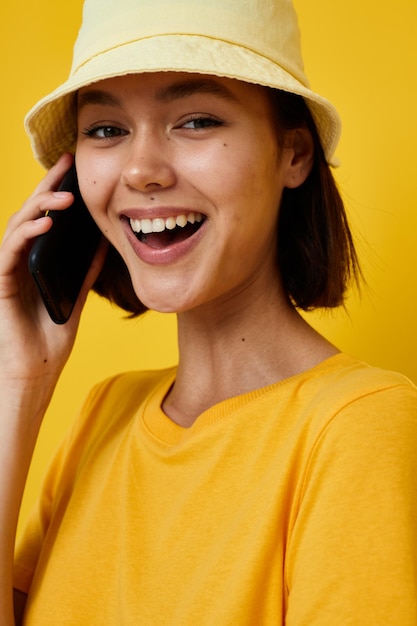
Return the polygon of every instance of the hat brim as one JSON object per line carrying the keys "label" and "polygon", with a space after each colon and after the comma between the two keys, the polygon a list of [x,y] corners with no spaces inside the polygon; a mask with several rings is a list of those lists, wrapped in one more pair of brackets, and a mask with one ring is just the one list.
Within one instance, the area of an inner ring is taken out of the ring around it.
{"label": "hat brim", "polygon": [[302,96],[309,107],[316,125],[327,162],[332,165],[337,165],[334,154],[341,132],[341,121],[336,109],[329,101],[314,92],[275,62],[247,48],[223,41],[200,36],[164,35],[135,41],[102,52],[75,70],[67,81],[50,94],[41,100],[30,110],[25,119],[25,126],[30,138],[35,156],[44,167],[49,169],[65,151],[74,151],[77,131],[76,120],[75,93],[82,87],[108,78],[137,73],[171,71],[213,75],[230,78],[283,90]]}

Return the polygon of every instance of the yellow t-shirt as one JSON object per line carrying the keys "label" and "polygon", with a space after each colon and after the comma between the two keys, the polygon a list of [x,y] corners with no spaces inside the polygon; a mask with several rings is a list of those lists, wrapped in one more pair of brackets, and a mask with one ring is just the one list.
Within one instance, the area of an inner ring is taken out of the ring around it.
{"label": "yellow t-shirt", "polygon": [[222,402],[202,414],[190,429],[175,425],[161,410],[161,403],[175,377],[175,370],[123,374],[98,385],[91,393],[65,444],[59,451],[47,477],[40,503],[16,552],[16,587],[30,594],[25,625],[85,626],[326,626],[417,626],[417,389],[402,376],[372,368],[341,353],[306,372],[276,384]]}

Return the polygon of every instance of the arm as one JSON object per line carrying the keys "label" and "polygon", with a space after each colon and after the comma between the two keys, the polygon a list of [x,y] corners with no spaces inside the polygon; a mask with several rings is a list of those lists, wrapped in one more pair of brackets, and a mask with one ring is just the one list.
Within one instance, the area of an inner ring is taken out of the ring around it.
{"label": "arm", "polygon": [[11,218],[0,249],[0,395],[1,399],[0,442],[0,610],[4,626],[14,625],[12,583],[12,570],[15,535],[19,511],[29,466],[43,417],[48,406],[56,384],[74,343],[80,315],[90,287],[100,270],[104,253],[103,249],[98,254],[86,280],[82,293],[69,322],[63,326],[57,326],[51,321],[38,296],[37,291],[27,270],[27,251],[33,238],[49,229],[52,223],[50,218],[40,218],[46,209],[65,209],[71,204],[72,198],[71,194],[54,195],[53,191],[72,162],[71,155],[65,155],[47,175],[20,211]]}

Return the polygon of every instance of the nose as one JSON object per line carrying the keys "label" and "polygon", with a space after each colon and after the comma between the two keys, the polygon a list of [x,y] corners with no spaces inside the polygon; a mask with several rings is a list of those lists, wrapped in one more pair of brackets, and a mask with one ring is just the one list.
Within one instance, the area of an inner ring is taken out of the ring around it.
{"label": "nose", "polygon": [[173,186],[176,181],[176,176],[173,163],[168,154],[168,142],[167,138],[158,138],[155,133],[150,132],[138,137],[133,137],[122,168],[121,175],[121,181],[123,185],[144,192],[153,191],[158,188],[167,188]]}

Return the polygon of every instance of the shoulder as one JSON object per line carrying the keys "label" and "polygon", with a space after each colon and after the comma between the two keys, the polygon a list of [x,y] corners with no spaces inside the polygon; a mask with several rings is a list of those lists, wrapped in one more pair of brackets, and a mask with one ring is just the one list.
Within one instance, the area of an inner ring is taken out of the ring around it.
{"label": "shoulder", "polygon": [[329,359],[302,376],[293,380],[286,409],[294,415],[293,422],[306,449],[311,451],[321,449],[324,444],[334,448],[336,440],[352,450],[360,443],[378,441],[382,444],[396,439],[400,446],[407,440],[417,443],[417,388],[411,381],[401,374],[374,367],[345,354],[340,354]]}
{"label": "shoulder", "polygon": [[333,503],[328,510],[340,511],[340,507],[357,511],[360,503],[366,513],[370,502],[383,502],[386,507],[399,497],[408,502],[414,496],[417,485],[417,387],[401,374],[377,368],[345,355],[340,355],[325,364],[310,382],[308,414],[303,423],[300,433],[297,458],[300,464],[300,502],[312,497],[311,503],[323,502],[328,498]]}
{"label": "shoulder", "polygon": [[339,354],[312,371],[308,385],[312,401],[329,406],[330,410],[335,413],[349,407],[375,404],[389,407],[392,401],[397,407],[407,406],[417,412],[417,387],[407,378],[399,373],[375,367],[345,354]]}
{"label": "shoulder", "polygon": [[132,371],[121,373],[108,378],[95,385],[90,392],[86,400],[86,404],[90,406],[104,403],[111,408],[115,403],[120,408],[131,405],[137,406],[149,395],[158,390],[161,386],[170,384],[174,380],[176,369],[175,367],[162,370]]}
{"label": "shoulder", "polygon": [[110,436],[113,439],[122,433],[152,396],[157,393],[164,393],[164,388],[168,389],[175,377],[176,368],[171,368],[162,370],[134,371],[121,373],[110,377],[95,385],[88,394],[66,439],[67,446],[85,445],[85,441],[96,441],[106,439]]}
{"label": "shoulder", "polygon": [[340,463],[347,460],[358,467],[360,457],[364,459],[363,471],[371,462],[375,468],[383,458],[385,463],[389,457],[395,458],[397,463],[402,464],[414,460],[417,441],[417,388],[411,381],[401,374],[374,367],[345,355],[340,355],[337,363],[333,363],[317,385],[316,394],[311,396],[311,406],[314,407],[310,433],[311,453],[317,460],[317,454],[329,461]]}

